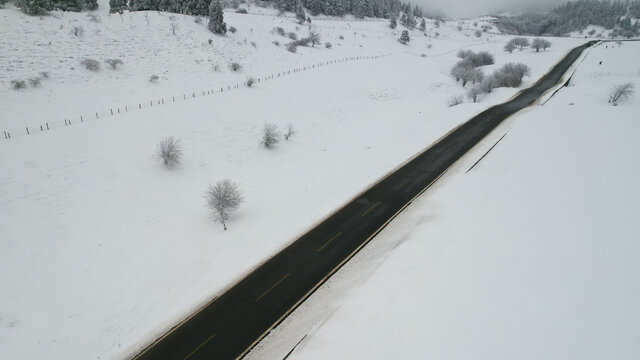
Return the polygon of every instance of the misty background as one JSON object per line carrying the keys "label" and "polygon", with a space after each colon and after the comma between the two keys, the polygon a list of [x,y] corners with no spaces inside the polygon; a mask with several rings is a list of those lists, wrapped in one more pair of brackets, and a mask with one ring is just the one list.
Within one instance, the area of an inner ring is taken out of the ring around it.
{"label": "misty background", "polygon": [[428,13],[439,13],[449,17],[457,18],[472,17],[483,15],[489,15],[514,11],[533,11],[548,10],[556,6],[567,2],[569,0],[414,0],[412,3],[419,5]]}

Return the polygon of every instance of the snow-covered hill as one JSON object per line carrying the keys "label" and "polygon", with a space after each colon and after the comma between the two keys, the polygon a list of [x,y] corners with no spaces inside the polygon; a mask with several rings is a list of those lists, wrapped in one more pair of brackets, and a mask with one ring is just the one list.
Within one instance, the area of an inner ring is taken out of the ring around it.
{"label": "snow-covered hill", "polygon": [[[263,341],[247,358],[252,359],[281,358],[299,344],[289,359],[359,358],[364,359],[411,358],[447,359],[563,359],[640,358],[640,280],[640,231],[636,223],[640,215],[640,171],[638,142],[640,101],[637,95],[616,107],[607,103],[609,89],[615,84],[630,82],[640,88],[640,72],[637,61],[640,44],[628,42],[621,45],[603,44],[593,49],[575,71],[569,88],[564,88],[543,106],[531,108],[510,118],[466,156],[411,206]],[[472,170],[467,172],[498,140],[494,149]]]}
{"label": "snow-covered hill", "polygon": [[[193,17],[147,11],[108,16],[104,1],[93,14],[55,12],[45,17],[29,17],[8,5],[0,13],[0,131],[11,132],[11,139],[0,138],[0,283],[0,352],[3,358],[37,359],[122,358],[129,356],[348,200],[399,164],[477,112],[512,96],[518,89],[498,89],[477,102],[447,108],[448,98],[466,91],[448,75],[458,49],[488,50],[496,56],[496,64],[485,68],[486,73],[510,61],[526,62],[533,70],[523,87],[532,83],[580,41],[573,39],[552,39],[553,47],[545,52],[517,51],[510,55],[501,50],[508,38],[484,32],[476,38],[474,21],[448,22],[438,28],[429,20],[426,35],[414,29],[407,47],[396,41],[403,29],[390,30],[385,21],[312,20],[324,45],[299,48],[295,55],[283,48],[288,39],[271,32],[275,26],[305,37],[309,29],[268,9],[249,7],[250,14],[225,13],[225,21],[238,29],[224,37],[215,36]],[[210,220],[203,196],[209,184],[226,177],[238,183],[246,201],[231,220],[228,232]],[[157,143],[167,135],[181,138],[185,158],[179,167],[169,170],[154,158]],[[259,146],[261,128],[267,123],[296,127],[298,134],[269,151]],[[47,71],[48,77],[38,86],[17,91],[10,89],[11,80],[25,80]],[[100,72],[90,72],[79,65],[86,57],[102,63]],[[263,80],[251,89],[241,85],[250,75]],[[111,71],[103,61],[120,58],[123,66]],[[228,68],[232,61],[243,66],[237,73]],[[82,28],[82,37],[72,33],[74,27]],[[150,83],[151,74],[160,78]]]}

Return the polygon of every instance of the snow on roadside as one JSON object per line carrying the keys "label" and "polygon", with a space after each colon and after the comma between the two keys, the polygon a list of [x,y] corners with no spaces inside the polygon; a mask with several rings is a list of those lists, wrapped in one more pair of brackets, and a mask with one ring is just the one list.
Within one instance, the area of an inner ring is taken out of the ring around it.
{"label": "snow on roadside", "polygon": [[[384,58],[337,64],[231,92],[161,106],[37,134],[0,141],[0,277],[0,352],[4,357],[25,359],[122,358],[135,352],[354,195],[474,113],[513,95],[518,89],[501,89],[477,103],[446,108],[447,97],[465,91],[447,76],[457,49],[464,47],[494,52],[498,66],[509,61],[525,61],[533,68],[532,83],[579,41],[558,39],[551,50],[537,55],[530,51],[502,54],[503,37],[479,40],[446,24],[437,40],[414,33],[410,47],[401,46],[384,22],[319,22],[324,41],[333,41],[333,48],[302,49],[295,55],[271,44],[274,25],[296,30],[291,21],[266,15],[226,14],[228,22],[238,27],[238,34],[214,39],[213,50],[206,41],[211,36],[190,18],[177,17],[180,42],[170,32],[170,15],[152,12],[148,30],[144,13],[126,14],[123,19],[101,13],[102,25],[94,25],[85,14],[56,14],[60,17],[26,18],[13,8],[0,11],[0,46],[16,51],[1,54],[3,82],[49,70],[52,77],[40,87],[19,93],[2,88],[0,127],[20,128],[74,113],[92,112],[129,102],[241,81],[254,73],[275,71],[346,56],[394,53]],[[247,199],[225,232],[210,220],[202,198],[208,184],[227,177],[238,182]],[[182,166],[169,171],[153,158],[157,142],[169,134],[182,139],[185,156]],[[265,123],[294,124],[299,134],[270,151],[259,148],[260,130]],[[115,54],[125,61],[121,71],[84,72],[75,68],[83,56],[110,57]],[[236,75],[225,68],[227,62],[240,58],[246,71]],[[74,23],[84,26],[85,38],[77,39],[66,32]],[[148,75],[169,71],[157,84],[148,84]],[[212,63],[223,65],[220,73],[211,70]],[[427,58],[403,54],[408,49]]]}
{"label": "snow on roadside", "polygon": [[[263,341],[247,358],[280,358],[304,337],[290,359],[364,358],[374,359],[423,357],[437,359],[468,358],[488,359],[601,358],[632,359],[640,357],[640,263],[640,233],[636,224],[640,214],[640,167],[637,162],[640,101],[638,95],[615,108],[607,104],[610,85],[630,81],[640,87],[640,74],[635,61],[640,53],[640,43],[625,43],[622,47],[607,45],[594,48],[574,75],[571,86],[562,90],[543,107],[533,107],[509,119],[445,175],[438,183],[389,225],[371,244]],[[504,139],[470,173],[464,173],[506,132]]]}

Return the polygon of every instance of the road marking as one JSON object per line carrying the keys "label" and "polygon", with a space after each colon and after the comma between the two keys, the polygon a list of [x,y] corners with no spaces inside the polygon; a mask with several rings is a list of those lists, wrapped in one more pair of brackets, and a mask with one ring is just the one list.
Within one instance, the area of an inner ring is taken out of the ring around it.
{"label": "road marking", "polygon": [[291,274],[288,273],[285,275],[278,281],[263,293],[258,297],[255,300],[256,303],[268,293],[272,290],[283,281]]}
{"label": "road marking", "polygon": [[379,205],[380,205],[380,202],[379,201],[377,202],[363,213],[362,214],[361,216],[363,217],[365,216],[371,211]]}
{"label": "road marking", "polygon": [[216,336],[216,333],[214,333],[202,343],[194,350],[192,352],[182,359],[182,360],[186,360],[190,358],[192,356],[199,350],[204,346],[212,339]]}
{"label": "road marking", "polygon": [[317,251],[315,252],[319,252],[321,251],[333,241],[338,238],[341,234],[341,232],[338,232],[335,236],[330,239],[324,244],[319,248],[315,250]]}

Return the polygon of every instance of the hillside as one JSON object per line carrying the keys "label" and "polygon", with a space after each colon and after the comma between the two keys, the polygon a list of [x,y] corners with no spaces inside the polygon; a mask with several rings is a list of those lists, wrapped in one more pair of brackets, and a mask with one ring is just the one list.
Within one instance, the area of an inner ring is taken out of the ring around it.
{"label": "hillside", "polygon": [[[288,359],[320,359],[343,358],[376,359],[400,358],[549,359],[634,359],[640,357],[640,314],[637,310],[640,302],[640,247],[637,220],[640,215],[640,174],[638,134],[640,103],[637,95],[614,108],[607,101],[607,92],[613,84],[629,82],[640,88],[640,72],[634,60],[640,52],[640,44],[633,42],[613,47],[602,44],[592,50],[579,65],[568,88],[564,88],[542,106],[535,106],[512,117],[450,169],[435,185],[409,207],[249,354],[248,359],[282,358],[291,351]],[[482,157],[482,161],[469,170]]]}
{"label": "hillside", "polygon": [[[322,46],[300,47],[294,54],[283,47],[290,40],[271,31],[276,27],[307,37],[310,28],[296,24],[292,15],[277,16],[276,10],[250,6],[248,15],[225,11],[225,21],[238,30],[223,37],[214,35],[196,17],[148,11],[109,15],[104,0],[97,11],[87,13],[52,12],[50,16],[27,17],[10,4],[0,11],[0,123],[0,131],[12,134],[10,139],[0,138],[0,285],[0,353],[7,358],[34,359],[116,359],[130,356],[370,184],[474,114],[517,93],[518,88],[500,88],[474,102],[447,107],[450,98],[468,91],[448,75],[459,49],[485,50],[495,54],[495,64],[482,67],[486,74],[509,62],[525,62],[532,68],[522,87],[534,82],[579,41],[574,39],[553,39],[553,48],[538,53],[530,49],[506,53],[501,49],[510,37],[476,31],[488,22],[482,19],[436,24],[429,20],[426,33],[411,29],[408,46],[397,42],[403,27],[391,30],[386,21],[324,18],[312,18],[313,27],[321,36]],[[212,221],[203,196],[209,185],[226,177],[237,182],[246,200],[230,221],[228,232]],[[169,170],[154,158],[158,142],[167,136],[180,137],[184,154],[182,165]],[[291,123],[298,133],[269,150],[260,147],[261,128],[269,122],[284,130]],[[102,67],[95,73],[80,66],[84,59],[95,59]],[[26,89],[12,90],[11,80],[26,80]],[[30,86],[27,79],[46,73],[39,86]],[[112,71],[104,61],[117,58],[123,62]],[[251,88],[242,85],[251,76],[262,80]],[[229,68],[234,61],[243,67],[237,72]]]}

